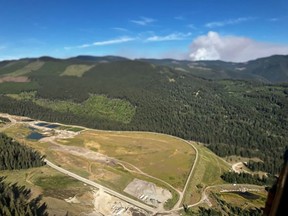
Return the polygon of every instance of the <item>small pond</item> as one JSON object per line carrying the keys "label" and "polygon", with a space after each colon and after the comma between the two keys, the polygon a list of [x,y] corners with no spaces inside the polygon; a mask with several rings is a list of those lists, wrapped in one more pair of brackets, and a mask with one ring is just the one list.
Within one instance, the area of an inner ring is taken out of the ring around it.
{"label": "small pond", "polygon": [[47,124],[49,123],[40,122],[35,125],[40,126],[41,126],[41,127],[49,125]]}
{"label": "small pond", "polygon": [[252,200],[256,200],[256,199],[260,198],[260,196],[249,192],[248,191],[244,192],[236,191],[238,192],[230,192],[238,195],[239,195],[246,199]]}
{"label": "small pond", "polygon": [[37,132],[31,132],[27,137],[28,139],[37,140],[38,140],[45,137],[46,136],[42,134]]}
{"label": "small pond", "polygon": [[51,124],[43,122],[39,122],[41,123],[37,123],[36,125],[42,127],[51,128],[51,129],[59,127],[61,125],[55,124]]}
{"label": "small pond", "polygon": [[61,125],[55,124],[48,124],[50,125],[46,125],[45,127],[53,129],[54,128],[56,128],[60,126]]}

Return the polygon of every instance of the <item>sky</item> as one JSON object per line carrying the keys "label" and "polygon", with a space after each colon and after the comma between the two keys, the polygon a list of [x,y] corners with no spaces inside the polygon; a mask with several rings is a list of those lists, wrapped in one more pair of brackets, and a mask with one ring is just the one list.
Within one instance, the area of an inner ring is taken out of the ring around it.
{"label": "sky", "polygon": [[92,55],[96,56],[111,55],[124,56],[132,59],[137,58],[169,58],[195,60],[219,60],[241,62],[276,54],[288,54],[288,0],[280,0],[169,0],[68,0],[0,0],[0,60],[15,59],[29,57],[51,56],[59,58],[66,58],[79,55]]}

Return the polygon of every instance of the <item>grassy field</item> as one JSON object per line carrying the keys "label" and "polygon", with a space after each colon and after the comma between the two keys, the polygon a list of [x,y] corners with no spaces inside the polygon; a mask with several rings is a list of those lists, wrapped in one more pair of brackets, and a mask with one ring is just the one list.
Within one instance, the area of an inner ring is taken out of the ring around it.
{"label": "grassy field", "polygon": [[90,130],[82,132],[79,136],[72,139],[65,140],[62,144],[69,145],[81,146],[111,157],[113,157],[131,164],[137,167],[148,174],[161,179],[180,189],[183,189],[188,173],[195,159],[195,153],[193,148],[181,140],[171,137],[159,134],[131,132],[116,132],[94,131]]}
{"label": "grassy field", "polygon": [[75,127],[65,126],[61,125],[58,129],[70,131],[74,132],[78,132],[83,130],[84,129],[79,127]]}
{"label": "grassy field", "polygon": [[94,67],[94,65],[83,65],[77,64],[79,65],[69,65],[65,70],[60,76],[71,76],[82,77],[83,74],[87,71]]}
{"label": "grassy field", "polygon": [[242,196],[232,193],[224,193],[218,194],[219,197],[229,203],[233,205],[237,204],[237,206],[244,208],[251,208],[255,207],[258,208],[262,208],[266,205],[265,204],[267,197],[267,192],[263,191],[255,192],[252,193],[259,196],[259,198],[254,200],[250,199],[243,198]]}
{"label": "grassy field", "polygon": [[198,202],[201,198],[201,194],[205,187],[215,185],[226,183],[220,177],[222,173],[229,170],[231,166],[216,155],[207,148],[202,144],[198,143],[194,143],[194,146],[197,148],[199,155],[198,161],[195,168],[191,183],[188,188],[186,195],[184,199],[184,203],[188,204],[192,204]]}
{"label": "grassy field", "polygon": [[[64,216],[67,211],[72,215],[78,215],[82,212],[91,212],[93,207],[92,204],[90,205],[68,203],[63,199],[68,199],[69,197],[80,196],[80,197],[86,194],[89,194],[90,188],[84,185],[80,182],[74,179],[60,173],[46,166],[43,167],[26,169],[27,170],[1,171],[0,176],[7,176],[5,182],[16,183],[27,188],[31,189],[32,193],[32,197],[36,197],[37,195],[42,194],[43,196],[43,200],[48,206],[48,211],[49,215],[62,215]],[[86,199],[87,203],[90,201]]]}
{"label": "grassy field", "polygon": [[165,184],[159,181],[140,174],[130,172],[122,168],[122,166],[116,165],[109,166],[105,164],[96,162],[83,157],[79,157],[68,154],[61,152],[51,151],[47,154],[47,158],[52,161],[56,164],[83,177],[87,178],[95,182],[99,183],[120,193],[124,193],[125,195],[134,199],[132,196],[123,192],[126,187],[133,179],[137,178],[146,181],[154,183],[157,185],[170,191],[172,195],[172,199],[168,200],[167,204],[165,206],[166,209],[171,209],[175,205],[179,198],[179,196],[176,191]]}
{"label": "grassy field", "polygon": [[[73,138],[67,139],[57,139],[58,143],[68,147],[71,146],[83,149],[88,149],[92,152],[97,152],[121,160],[123,165],[134,172],[128,171],[120,165],[112,164],[108,165],[85,157],[73,155],[68,151],[58,150],[53,144],[46,142],[39,142],[36,140],[29,140],[25,138],[32,130],[26,126],[17,124],[9,128],[4,132],[13,137],[20,142],[36,149],[47,156],[47,159],[64,168],[79,175],[104,185],[114,190],[122,193],[126,186],[135,178],[141,179],[150,182],[152,182],[161,187],[169,190],[173,195],[172,199],[166,204],[167,209],[173,207],[179,198],[177,192],[166,184],[156,179],[151,178],[140,173],[137,168],[150,175],[169,183],[178,189],[182,190],[189,171],[195,159],[195,153],[193,148],[183,141],[176,138],[164,135],[158,134],[135,132],[110,132],[90,130],[83,131],[78,135]],[[56,177],[48,180],[38,179],[37,184],[45,188],[45,185],[54,184],[62,177]],[[69,125],[60,127],[62,129],[71,129]],[[47,187],[47,195],[51,194]]]}

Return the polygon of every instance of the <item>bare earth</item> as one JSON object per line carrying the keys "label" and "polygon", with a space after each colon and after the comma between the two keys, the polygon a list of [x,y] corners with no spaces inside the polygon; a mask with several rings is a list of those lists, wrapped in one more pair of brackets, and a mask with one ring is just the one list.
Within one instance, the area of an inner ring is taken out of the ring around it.
{"label": "bare earth", "polygon": [[167,190],[159,187],[157,186],[153,183],[145,181],[138,179],[134,179],[133,181],[128,184],[124,191],[125,192],[150,205],[152,205],[156,207],[160,206],[163,210],[163,206],[167,200],[172,198],[172,194]]}
{"label": "bare earth", "polygon": [[16,77],[10,76],[6,76],[1,78],[0,79],[0,83],[9,82],[15,82],[20,83],[29,82],[31,81],[27,78],[29,77],[21,76]]}
{"label": "bare earth", "polygon": [[136,212],[139,215],[145,216],[149,214],[148,213],[133,206],[132,205],[117,198],[108,194],[101,190],[94,190],[93,193],[94,201],[93,199],[94,207],[94,211],[89,214],[86,215],[91,216],[100,216],[113,215],[130,216],[134,215]]}

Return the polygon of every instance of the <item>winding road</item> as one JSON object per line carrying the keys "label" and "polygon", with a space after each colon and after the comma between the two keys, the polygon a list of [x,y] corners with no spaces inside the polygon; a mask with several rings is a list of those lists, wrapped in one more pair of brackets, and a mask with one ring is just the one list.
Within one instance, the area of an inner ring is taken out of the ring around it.
{"label": "winding road", "polygon": [[127,202],[131,204],[154,214],[156,213],[156,209],[143,203],[137,201],[131,198],[117,192],[99,184],[92,181],[88,179],[82,177],[78,175],[60,167],[45,159],[46,164],[52,168],[60,172],[76,179],[86,184],[97,188],[109,194]]}
{"label": "winding road", "polygon": [[[133,165],[123,161],[117,160],[123,167],[127,169],[128,168],[124,165],[125,163],[131,166],[135,169],[141,174],[154,179],[160,181],[175,190],[179,195],[178,202],[174,205],[173,209],[168,212],[175,211],[181,209],[180,205],[182,204],[184,197],[192,177],[195,168],[198,161],[199,154],[197,148],[191,143],[181,138],[170,135],[158,133],[153,132],[135,131],[135,133],[146,133],[155,134],[159,135],[159,134],[171,137],[179,140],[187,144],[192,147],[195,151],[196,156],[187,178],[184,186],[183,191],[180,191],[168,183],[162,180],[155,177],[149,175],[145,173]],[[107,193],[114,196],[119,198],[129,203],[138,207],[154,214],[161,209],[157,209],[140,202],[124,195],[108,188],[99,184],[89,180],[69,171],[62,168],[45,159],[46,164],[52,168],[72,177],[87,184],[97,188],[101,189]],[[11,123],[6,125],[2,130],[6,129],[11,126],[19,122],[12,116],[14,115],[4,114],[0,113],[0,115],[9,119]],[[73,126],[82,128],[86,130],[91,130],[100,131],[98,130],[74,125],[70,125]],[[60,123],[59,123],[54,124],[65,125]],[[105,131],[108,132],[116,132],[114,131]],[[126,131],[120,131],[124,133]],[[202,198],[201,200],[198,202],[202,202]],[[131,131],[128,132],[131,133]]]}

